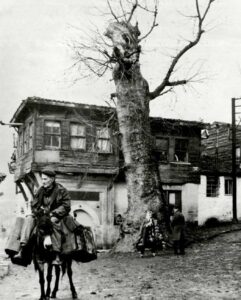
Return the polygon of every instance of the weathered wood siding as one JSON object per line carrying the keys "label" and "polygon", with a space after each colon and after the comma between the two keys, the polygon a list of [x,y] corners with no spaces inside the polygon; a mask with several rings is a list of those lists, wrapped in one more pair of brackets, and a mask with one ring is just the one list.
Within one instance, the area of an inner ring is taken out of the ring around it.
{"label": "weathered wood siding", "polygon": [[16,168],[14,174],[14,176],[15,180],[16,180],[23,177],[23,176],[31,171],[32,162],[34,161],[34,150],[35,150],[34,146],[35,126],[35,118],[34,120],[35,111],[33,110],[25,112],[21,121],[24,124],[18,128],[18,134],[22,133],[25,127],[26,128],[30,122],[31,123],[33,124],[32,141],[32,148],[23,153],[20,153],[19,145],[18,143],[18,148],[16,152]]}
{"label": "weathered wood siding", "polygon": [[[164,138],[168,138],[169,147],[168,148],[168,157],[167,161],[158,161],[161,179],[164,184],[175,184],[196,183],[200,183],[200,176],[198,171],[200,167],[201,141],[201,129],[200,124],[192,122],[191,121],[189,125],[187,121],[185,124],[182,121],[174,120],[157,119],[159,120],[152,119],[152,128],[153,136]],[[179,162],[175,161],[174,155],[175,149],[175,140],[181,138],[188,140],[188,162]],[[158,152],[157,147],[154,152]]]}
{"label": "weathered wood siding", "polygon": [[[114,118],[109,118],[114,111],[108,108],[72,105],[68,105],[60,102],[48,101],[43,100],[40,104],[38,99],[29,99],[30,110],[28,105],[18,116],[19,121],[24,121],[31,116],[34,122],[33,151],[25,154],[17,160],[16,179],[24,175],[31,167],[34,172],[40,171],[43,166],[47,164],[53,164],[57,171],[61,172],[111,174],[117,173],[120,163],[120,154],[118,136],[114,133],[118,132],[116,122],[107,122],[108,119],[114,120]],[[163,183],[172,184],[199,183],[199,174],[197,171],[200,166],[200,152],[201,148],[200,141],[201,124],[197,122],[192,122],[158,118],[151,118],[151,123],[153,136],[168,138],[168,157],[166,161],[158,161],[161,177]],[[58,149],[51,149],[44,146],[44,121],[59,121],[61,125],[61,147]],[[86,149],[71,149],[70,142],[70,124],[74,122],[84,125],[86,129]],[[111,138],[112,150],[109,154],[100,152],[95,148],[96,138],[96,128],[108,125],[111,131]],[[188,159],[184,162],[179,162],[175,161],[175,141],[180,138],[184,139],[188,141]],[[155,149],[154,156],[158,149]]]}
{"label": "weathered wood siding", "polygon": [[[118,150],[116,140],[116,138],[111,135],[112,152],[108,153],[101,153],[96,151],[93,144],[96,142],[96,128],[104,125],[104,123],[106,116],[97,111],[96,112],[89,110],[83,110],[79,112],[75,109],[71,111],[65,108],[58,108],[54,107],[46,110],[40,109],[36,117],[36,151],[45,151],[44,155],[46,159],[45,163],[47,163],[48,151],[54,151],[58,152],[59,158],[59,165],[77,166],[79,165],[97,167],[95,168],[118,167],[119,160],[118,159]],[[47,120],[58,121],[61,125],[61,145],[60,149],[49,149],[44,146],[44,122]],[[84,125],[86,128],[86,150],[78,149],[71,149],[70,144],[70,123],[75,122]],[[38,161],[39,154],[35,160],[35,164],[44,163],[43,157]]]}
{"label": "weathered wood siding", "polygon": [[[208,172],[231,173],[232,169],[232,133],[230,124],[226,123],[212,123],[208,128],[209,135],[208,138],[202,140],[202,169],[203,173]],[[241,147],[241,133],[240,126],[238,126],[236,136],[237,141],[236,144],[237,147]],[[237,158],[237,171],[239,171],[240,159],[241,158]]]}

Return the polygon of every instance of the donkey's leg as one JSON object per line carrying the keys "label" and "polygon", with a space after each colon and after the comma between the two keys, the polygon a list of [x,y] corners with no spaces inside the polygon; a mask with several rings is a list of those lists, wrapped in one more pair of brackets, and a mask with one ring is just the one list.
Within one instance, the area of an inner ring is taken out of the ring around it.
{"label": "donkey's leg", "polygon": [[78,297],[73,283],[72,276],[72,259],[68,259],[67,262],[67,273],[69,278],[70,288],[72,293],[72,297],[73,299],[77,299]]}
{"label": "donkey's leg", "polygon": [[48,263],[47,276],[46,275],[47,284],[46,297],[48,298],[50,297],[51,287],[52,273],[52,269],[53,267],[51,263]]}
{"label": "donkey's leg", "polygon": [[59,286],[60,271],[60,267],[59,265],[55,265],[55,285],[51,295],[51,298],[56,298],[56,296]]}
{"label": "donkey's leg", "polygon": [[40,263],[38,265],[39,279],[40,287],[41,295],[39,300],[46,300],[44,285],[45,284],[44,273],[44,264]]}

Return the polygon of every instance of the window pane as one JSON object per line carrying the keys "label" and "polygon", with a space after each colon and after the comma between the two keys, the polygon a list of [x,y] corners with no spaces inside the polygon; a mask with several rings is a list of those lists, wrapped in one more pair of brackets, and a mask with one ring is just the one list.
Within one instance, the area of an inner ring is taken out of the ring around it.
{"label": "window pane", "polygon": [[30,123],[29,126],[29,136],[32,137],[33,133],[33,123]]}
{"label": "window pane", "polygon": [[155,151],[156,159],[160,161],[167,161],[168,159],[168,142],[169,142],[168,138],[164,138],[156,137],[155,142]]}
{"label": "window pane", "polygon": [[45,133],[49,133],[60,134],[60,124],[59,122],[51,121],[45,121]]}
{"label": "window pane", "polygon": [[58,136],[52,136],[52,146],[56,147],[60,147],[60,137]]}
{"label": "window pane", "polygon": [[20,157],[23,153],[23,134],[24,133],[20,132],[19,137],[19,155]]}
{"label": "window pane", "polygon": [[85,136],[85,126],[78,124],[71,124],[70,127],[70,132],[73,137],[73,135],[76,136]]}
{"label": "window pane", "polygon": [[60,135],[61,133],[60,122],[52,121],[45,121],[45,129],[44,127],[45,135],[45,146],[55,147],[60,148],[60,143],[61,139]]}
{"label": "window pane", "polygon": [[33,123],[29,123],[28,130],[28,148],[29,150],[32,149],[33,144],[32,143],[33,129]]}
{"label": "window pane", "polygon": [[236,157],[239,158],[240,158],[240,147],[237,147],[236,150]]}
{"label": "window pane", "polygon": [[71,124],[70,127],[70,135],[76,135],[77,131],[77,125],[75,124]]}
{"label": "window pane", "polygon": [[109,130],[108,128],[101,128],[97,129],[97,137],[100,138],[108,139],[110,137]]}
{"label": "window pane", "polygon": [[71,141],[71,148],[76,149],[85,149],[86,145],[86,141],[85,138],[73,138],[72,136]]}
{"label": "window pane", "polygon": [[77,131],[77,135],[84,136],[85,134],[85,126],[79,125],[78,124]]}
{"label": "window pane", "polygon": [[23,137],[24,149],[24,153],[26,153],[28,149],[27,148],[27,128],[25,128],[23,133]]}
{"label": "window pane", "polygon": [[51,146],[51,136],[50,135],[46,135],[45,138],[45,146]]}
{"label": "window pane", "polygon": [[232,179],[225,179],[225,195],[232,195],[233,186]]}
{"label": "window pane", "polygon": [[98,140],[98,142],[97,146],[99,151],[104,152],[111,152],[111,145],[109,140]]}
{"label": "window pane", "polygon": [[52,130],[53,134],[59,134],[60,132],[60,127],[53,127]]}
{"label": "window pane", "polygon": [[178,139],[176,139],[175,142],[175,159],[176,161],[180,161],[187,162],[188,160],[188,140]]}
{"label": "window pane", "polygon": [[219,194],[219,178],[214,176],[207,176],[207,183],[206,196],[209,197],[217,197]]}

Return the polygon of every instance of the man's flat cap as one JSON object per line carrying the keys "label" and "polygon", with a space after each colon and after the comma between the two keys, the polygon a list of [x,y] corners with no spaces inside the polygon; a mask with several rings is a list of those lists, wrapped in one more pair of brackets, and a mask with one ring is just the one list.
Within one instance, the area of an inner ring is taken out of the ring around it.
{"label": "man's flat cap", "polygon": [[46,167],[42,169],[41,173],[51,177],[55,177],[56,175],[56,173],[52,167]]}

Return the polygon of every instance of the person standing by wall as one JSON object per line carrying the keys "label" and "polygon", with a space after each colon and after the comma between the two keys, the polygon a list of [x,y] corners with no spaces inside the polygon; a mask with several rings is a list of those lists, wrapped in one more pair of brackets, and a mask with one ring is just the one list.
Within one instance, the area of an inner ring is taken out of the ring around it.
{"label": "person standing by wall", "polygon": [[184,235],[185,227],[185,219],[182,213],[181,212],[179,207],[175,206],[174,205],[173,212],[173,216],[171,222],[172,233],[173,243],[174,254],[179,255],[177,254],[184,255],[185,253],[185,233]]}

